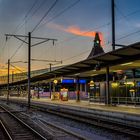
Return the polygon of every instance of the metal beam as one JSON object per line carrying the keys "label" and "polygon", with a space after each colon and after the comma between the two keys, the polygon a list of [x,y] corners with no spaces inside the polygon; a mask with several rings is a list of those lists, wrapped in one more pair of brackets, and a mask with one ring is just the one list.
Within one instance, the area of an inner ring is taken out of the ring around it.
{"label": "metal beam", "polygon": [[[8,37],[9,36],[13,36],[16,37],[14,36],[19,37],[28,38],[28,36],[24,35],[18,35],[10,34],[6,34],[4,35]],[[30,37],[33,39],[38,39],[45,40],[49,39],[50,40],[57,41],[57,39],[48,38],[36,37]]]}
{"label": "metal beam", "polygon": [[14,37],[23,42],[27,44],[29,43],[24,40],[20,38],[15,35],[14,36]]}
{"label": "metal beam", "polygon": [[34,44],[30,46],[33,47],[35,46],[46,42],[50,40],[48,39],[43,41],[42,41]]}
{"label": "metal beam", "polygon": [[30,59],[33,61],[39,61],[46,62],[53,63],[57,62],[62,63],[62,61],[51,60],[39,59]]}

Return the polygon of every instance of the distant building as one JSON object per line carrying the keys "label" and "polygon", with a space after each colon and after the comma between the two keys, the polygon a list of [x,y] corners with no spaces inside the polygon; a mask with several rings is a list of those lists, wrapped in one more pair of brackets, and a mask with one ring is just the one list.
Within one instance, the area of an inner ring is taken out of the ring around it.
{"label": "distant building", "polygon": [[101,42],[98,31],[95,35],[94,44],[92,49],[88,57],[87,58],[87,59],[91,58],[96,55],[103,53],[104,53],[104,51],[101,45]]}

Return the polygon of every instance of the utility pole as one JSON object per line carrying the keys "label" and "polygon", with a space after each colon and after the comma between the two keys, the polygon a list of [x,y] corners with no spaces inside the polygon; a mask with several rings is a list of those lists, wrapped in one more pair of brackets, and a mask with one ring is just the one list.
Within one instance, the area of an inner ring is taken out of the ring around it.
{"label": "utility pole", "polygon": [[[51,92],[52,94],[51,90],[52,84],[51,86],[51,82],[50,80],[49,85],[50,97],[51,99]],[[52,64],[50,62],[49,66],[50,64],[50,73],[51,71]]]}
{"label": "utility pole", "polygon": [[114,52],[115,48],[115,4],[114,0],[111,0],[111,7],[112,21],[112,49]]}
{"label": "utility pole", "polygon": [[7,104],[9,104],[9,84],[10,76],[9,78],[10,73],[9,75],[10,71],[10,59],[8,59],[8,72],[7,83],[8,81],[7,88]]}
{"label": "utility pole", "polygon": [[31,69],[31,32],[29,32],[28,35],[28,108],[30,108],[30,104],[31,94],[30,83],[31,73],[30,75],[31,71],[30,73]]}
{"label": "utility pole", "polygon": [[[29,31],[28,36],[22,35],[7,34],[5,34],[6,38],[8,38],[8,36],[12,36],[21,41],[27,44],[28,46],[28,107],[30,110],[30,96],[31,98],[30,91],[30,84],[31,80],[30,82],[31,78],[31,47],[33,47],[46,42],[48,41],[52,41],[54,45],[54,41],[57,41],[57,39],[46,38],[36,37],[31,37],[31,31],[30,33]],[[41,41],[34,44],[31,44],[31,39],[34,39],[41,40]],[[28,38],[28,42],[25,40],[22,38]],[[9,84],[8,82],[8,86],[9,88]],[[10,60],[9,61],[10,63]]]}

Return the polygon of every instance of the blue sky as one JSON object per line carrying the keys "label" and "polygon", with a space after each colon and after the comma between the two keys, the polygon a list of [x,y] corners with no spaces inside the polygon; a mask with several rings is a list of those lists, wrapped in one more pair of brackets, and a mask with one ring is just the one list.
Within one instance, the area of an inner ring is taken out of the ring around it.
{"label": "blue sky", "polygon": [[[104,39],[103,46],[105,52],[112,51],[111,44],[111,0],[58,0],[54,7],[39,25],[36,30],[32,34],[32,36],[45,37],[50,38],[54,38],[58,39],[58,40],[53,47],[52,42],[48,42],[38,46],[32,48],[32,58],[40,59],[53,60],[63,60],[63,65],[73,63],[85,59],[89,54],[93,46],[94,32],[97,31],[102,33]],[[1,66],[5,65],[8,59],[8,58],[12,58],[11,61],[15,61],[19,60],[26,61],[27,59],[27,45],[25,44],[16,52],[17,48],[21,45],[21,42],[16,39],[11,37],[6,43],[4,33],[27,35],[37,24],[51,6],[56,0],[0,0],[0,62]],[[133,43],[138,42],[140,37],[140,33],[138,31],[140,30],[140,0],[115,0],[116,26],[116,44],[122,44],[127,45]],[[48,64],[43,62],[32,62],[32,70],[44,68],[48,68]],[[15,64],[19,67],[27,71],[27,64]],[[78,2],[75,5],[67,9],[71,5],[76,2]],[[134,34],[132,32],[137,32],[139,33]],[[32,40],[32,44],[36,41]]]}

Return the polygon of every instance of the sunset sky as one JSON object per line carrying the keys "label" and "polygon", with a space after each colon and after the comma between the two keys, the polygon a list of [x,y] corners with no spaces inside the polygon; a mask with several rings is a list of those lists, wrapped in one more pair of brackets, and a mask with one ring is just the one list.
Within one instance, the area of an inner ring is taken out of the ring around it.
{"label": "sunset sky", "polygon": [[[64,62],[61,65],[71,64],[82,60],[86,58],[89,54],[92,48],[95,32],[99,32],[102,39],[102,46],[106,53],[107,52],[112,50],[111,45],[111,0],[0,0],[0,74],[4,73],[4,68],[8,67],[7,66],[7,61],[10,57],[11,62],[18,61],[27,61],[27,52],[28,48],[26,44],[21,45],[21,41],[20,41],[13,37],[10,37],[6,42],[5,37],[5,33],[11,34],[15,34],[28,35],[28,32],[32,32],[32,36],[40,37],[53,38],[58,40],[53,47],[51,40],[45,43],[32,48],[32,58],[34,59],[55,60]],[[121,44],[126,45],[140,41],[140,0],[115,0],[116,28],[116,44]],[[37,62],[33,61],[31,66],[32,70],[40,69],[49,67],[49,63],[45,62]],[[14,65],[24,71],[28,70],[27,69],[27,63],[15,63]],[[33,30],[36,25],[38,25],[34,32]],[[36,42],[35,40],[32,40],[32,44]],[[54,7],[52,8],[52,4]],[[48,11],[51,8],[49,12]]]}

